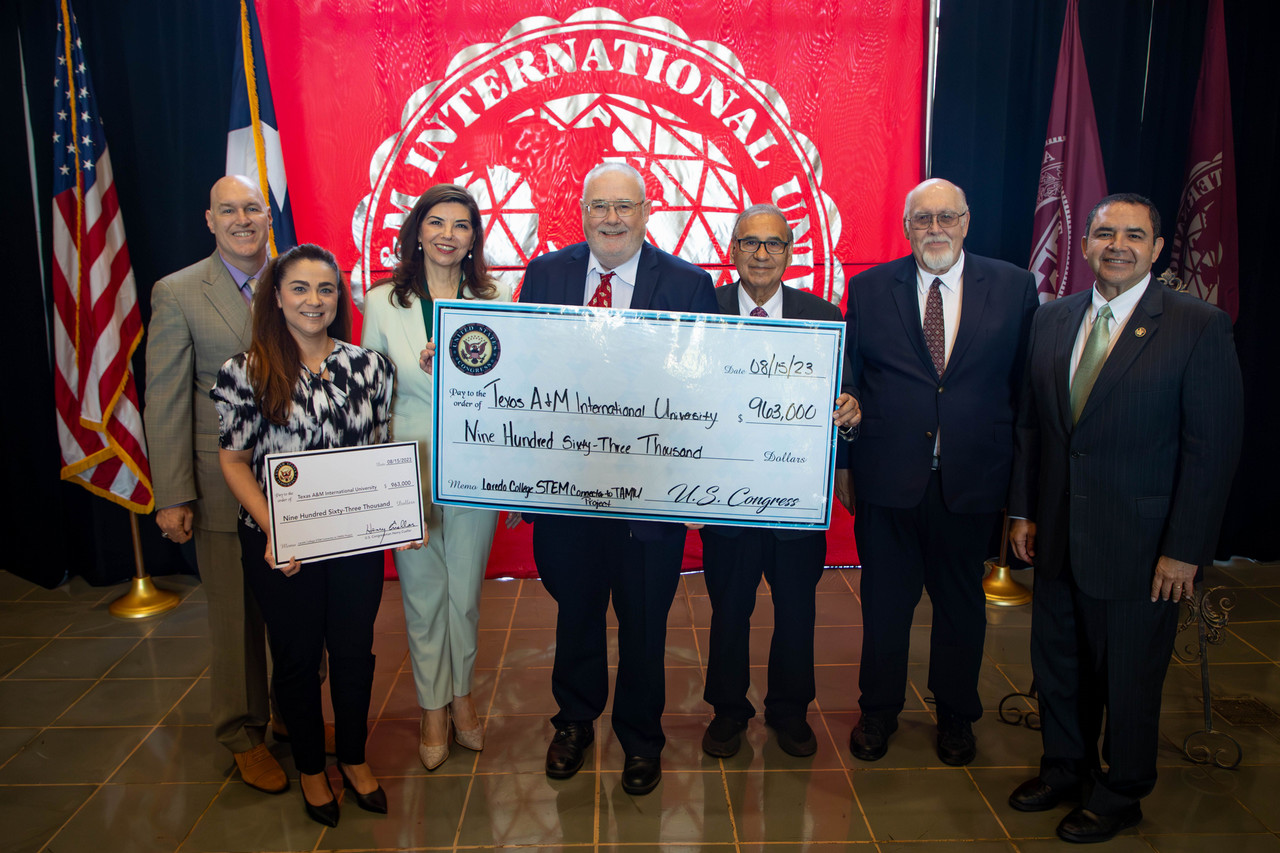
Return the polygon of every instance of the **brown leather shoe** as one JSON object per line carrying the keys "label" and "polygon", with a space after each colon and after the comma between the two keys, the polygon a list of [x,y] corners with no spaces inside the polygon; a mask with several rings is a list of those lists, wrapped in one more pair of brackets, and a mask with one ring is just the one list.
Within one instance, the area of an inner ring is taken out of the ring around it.
{"label": "brown leather shoe", "polygon": [[270,752],[265,744],[260,743],[248,751],[234,754],[235,761],[244,782],[251,787],[269,794],[281,794],[289,788],[289,781],[280,764]]}

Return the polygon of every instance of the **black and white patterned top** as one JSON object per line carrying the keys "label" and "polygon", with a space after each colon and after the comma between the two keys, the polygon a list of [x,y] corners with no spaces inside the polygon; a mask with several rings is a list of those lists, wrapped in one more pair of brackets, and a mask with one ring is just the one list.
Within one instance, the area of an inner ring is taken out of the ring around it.
{"label": "black and white patterned top", "polygon": [[[210,394],[218,412],[220,427],[220,447],[230,450],[253,450],[252,467],[266,494],[264,456],[273,453],[381,444],[387,441],[395,367],[382,355],[336,339],[334,349],[324,362],[318,375],[303,366],[293,392],[288,422],[283,425],[274,424],[261,415],[248,378],[245,352],[232,357],[222,366]],[[258,529],[248,512],[241,506],[240,517],[250,527]]]}

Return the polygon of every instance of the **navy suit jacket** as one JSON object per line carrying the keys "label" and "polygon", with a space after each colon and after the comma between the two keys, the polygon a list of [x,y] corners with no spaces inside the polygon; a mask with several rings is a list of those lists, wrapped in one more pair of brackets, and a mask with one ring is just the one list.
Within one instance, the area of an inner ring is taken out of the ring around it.
{"label": "navy suit jacket", "polygon": [[1148,597],[1156,562],[1161,555],[1203,567],[1212,560],[1221,518],[1239,454],[1242,430],[1242,386],[1229,318],[1224,312],[1188,295],[1172,292],[1152,279],[1108,356],[1074,428],[1071,423],[1069,368],[1076,337],[1092,297],[1089,290],[1045,305],[1035,317],[1016,432],[1015,464],[1010,493],[1010,514],[1036,522],[1035,565],[1038,576],[1056,577],[1068,564],[1076,586],[1094,599],[1132,599]]}
{"label": "navy suit jacket", "polygon": [[943,498],[950,511],[966,513],[999,512],[1005,505],[1012,456],[1013,426],[1031,318],[1039,303],[1033,278],[1027,270],[966,252],[958,331],[943,376],[937,375],[925,342],[917,292],[917,267],[912,255],[883,264],[859,274],[850,283],[847,313],[848,390],[858,399],[863,415],[858,436],[849,449],[854,488],[859,499],[890,508],[912,508],[922,501],[931,472],[935,435],[941,429],[941,470]]}
{"label": "navy suit jacket", "polygon": [[[630,309],[717,314],[717,305],[711,278],[705,270],[655,248],[646,242],[642,244]],[[536,258],[529,263],[521,287],[519,302],[570,305],[583,305],[590,251],[587,242],[582,242]],[[686,528],[678,523],[633,521],[629,523],[636,538],[644,540],[683,537]],[[524,514],[525,520],[536,522],[536,514]]]}
{"label": "navy suit jacket", "polygon": [[[826,300],[809,292],[790,287],[784,284],[782,288],[782,317],[788,319],[838,321],[842,319],[839,308]],[[721,315],[741,316],[738,294],[739,282],[716,288],[715,293]],[[780,540],[796,539],[812,535],[825,535],[825,531],[799,530],[784,528],[772,528],[771,532]],[[730,525],[710,525],[702,531],[731,537],[736,536],[743,528]],[[838,456],[837,467],[843,467],[842,460]]]}

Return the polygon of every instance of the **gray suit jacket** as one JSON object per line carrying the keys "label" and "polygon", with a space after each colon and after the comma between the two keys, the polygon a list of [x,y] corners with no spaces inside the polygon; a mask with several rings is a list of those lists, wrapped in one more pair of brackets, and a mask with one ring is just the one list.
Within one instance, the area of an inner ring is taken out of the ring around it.
{"label": "gray suit jacket", "polygon": [[148,329],[147,380],[144,417],[157,509],[192,502],[196,528],[222,532],[235,532],[238,505],[222,477],[218,459],[219,420],[209,393],[221,365],[232,356],[247,349],[251,341],[251,311],[216,250],[210,257],[159,280],[152,290],[152,318]]}

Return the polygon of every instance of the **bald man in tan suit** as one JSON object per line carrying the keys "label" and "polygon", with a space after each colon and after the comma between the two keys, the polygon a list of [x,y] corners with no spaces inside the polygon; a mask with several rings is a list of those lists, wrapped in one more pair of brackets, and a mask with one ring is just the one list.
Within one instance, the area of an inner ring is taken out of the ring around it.
{"label": "bald man in tan suit", "polygon": [[250,293],[266,263],[270,210],[257,186],[249,178],[228,175],[213,185],[206,221],[218,247],[211,256],[158,281],[152,291],[152,317],[148,331],[145,421],[157,508],[156,519],[165,537],[182,544],[194,536],[198,567],[207,598],[211,651],[211,716],[218,741],[232,752],[246,784],[271,794],[288,788],[287,776],[263,743],[269,718],[265,630],[257,605],[244,583],[236,527],[238,504],[224,482],[218,462],[219,419],[208,393],[223,362],[248,348],[251,341]]}

